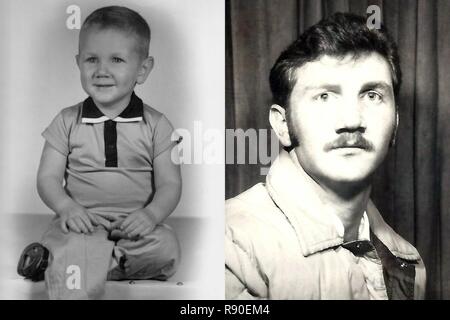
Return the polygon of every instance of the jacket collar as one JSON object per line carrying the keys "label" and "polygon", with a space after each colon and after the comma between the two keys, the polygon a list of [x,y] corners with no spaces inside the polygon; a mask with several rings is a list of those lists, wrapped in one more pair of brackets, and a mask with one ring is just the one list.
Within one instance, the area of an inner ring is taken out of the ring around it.
{"label": "jacket collar", "polygon": [[[131,96],[130,101],[127,107],[123,110],[121,114],[112,120],[116,122],[130,122],[141,121],[143,118],[143,103],[141,99],[135,95],[134,91]],[[88,97],[83,103],[82,112],[82,123],[100,123],[106,121],[110,119],[101,112],[95,104],[92,98]]]}
{"label": "jacket collar", "polygon": [[[287,218],[295,230],[303,256],[307,256],[323,250],[343,244],[343,237],[338,232],[334,221],[336,215],[327,208],[308,182],[309,176],[294,161],[286,151],[281,151],[278,157],[272,165],[266,178],[266,187],[271,197]],[[371,231],[384,243],[395,256],[408,260],[419,260],[420,256],[414,247],[394,232],[385,222],[370,199],[366,209]]]}

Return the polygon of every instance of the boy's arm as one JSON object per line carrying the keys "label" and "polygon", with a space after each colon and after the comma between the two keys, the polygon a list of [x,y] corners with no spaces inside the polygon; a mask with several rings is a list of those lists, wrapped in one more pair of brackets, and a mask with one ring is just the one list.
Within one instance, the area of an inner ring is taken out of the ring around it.
{"label": "boy's arm", "polygon": [[178,157],[178,153],[176,151],[172,156],[172,148],[169,148],[154,159],[154,170],[155,192],[153,200],[150,203],[145,209],[152,215],[156,223],[160,223],[170,215],[176,207],[179,201],[181,196],[182,182],[180,166],[179,164],[174,163],[174,161],[179,162],[178,158],[173,160],[171,156]]}
{"label": "boy's arm", "polygon": [[96,219],[83,208],[68,196],[62,185],[65,171],[67,158],[46,142],[44,146],[38,171],[37,180],[37,189],[40,196],[44,203],[58,215],[61,219],[61,227],[64,232],[69,232],[68,228],[78,233],[82,232],[87,233],[94,230],[91,222],[96,222]]}
{"label": "boy's arm", "polygon": [[[118,221],[114,226],[118,226],[131,237],[145,235],[151,232],[155,226],[165,220],[173,211],[177,205],[180,199],[182,186],[181,178],[180,165],[175,163],[179,159],[172,159],[172,148],[169,148],[155,158],[153,163],[154,171],[155,193],[153,198],[149,205],[130,214],[127,218],[122,221]],[[176,151],[173,156],[179,157]]]}

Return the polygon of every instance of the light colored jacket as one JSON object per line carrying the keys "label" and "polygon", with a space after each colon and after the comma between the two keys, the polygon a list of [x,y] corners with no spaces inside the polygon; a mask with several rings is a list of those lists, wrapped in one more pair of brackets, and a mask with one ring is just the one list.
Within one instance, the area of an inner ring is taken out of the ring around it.
{"label": "light colored jacket", "polygon": [[[226,271],[226,299],[369,299],[370,297],[363,273],[353,253],[342,246],[344,239],[339,234],[331,217],[333,213],[327,212],[317,195],[307,184],[303,175],[286,151],[282,151],[270,169],[265,184],[260,183],[234,198],[226,201],[226,230],[225,249]],[[409,275],[413,274],[410,286],[412,299],[424,299],[426,276],[423,261],[415,248],[391,229],[384,221],[373,203],[369,201],[366,209],[371,231],[388,249],[392,258],[389,262],[392,268],[407,268]]]}

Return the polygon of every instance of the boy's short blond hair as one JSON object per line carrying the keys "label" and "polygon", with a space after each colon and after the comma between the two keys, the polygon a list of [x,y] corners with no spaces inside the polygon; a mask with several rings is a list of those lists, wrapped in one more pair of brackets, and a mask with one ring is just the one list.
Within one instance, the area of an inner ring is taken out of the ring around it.
{"label": "boy's short blond hair", "polygon": [[106,29],[111,28],[130,33],[135,35],[137,39],[138,53],[144,58],[148,57],[149,53],[149,47],[151,35],[150,27],[143,17],[138,13],[126,7],[120,6],[109,6],[100,8],[92,12],[84,21],[80,31],[80,39],[85,32],[91,28]]}

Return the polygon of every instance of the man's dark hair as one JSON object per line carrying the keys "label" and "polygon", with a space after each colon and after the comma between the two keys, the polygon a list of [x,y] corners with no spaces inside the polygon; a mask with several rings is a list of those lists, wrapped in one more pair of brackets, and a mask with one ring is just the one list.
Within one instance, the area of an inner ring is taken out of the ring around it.
{"label": "man's dark hair", "polygon": [[385,58],[389,65],[392,77],[393,87],[395,97],[397,97],[401,82],[401,72],[396,44],[394,42],[383,25],[378,29],[369,29],[366,24],[366,18],[350,13],[336,13],[312,26],[284,51],[281,54],[272,68],[270,74],[270,85],[273,97],[273,103],[277,104],[285,108],[288,107],[290,95],[294,87],[297,80],[295,74],[296,69],[308,62],[315,61],[324,55],[328,55],[338,57],[343,57],[348,54],[353,54],[355,59],[364,54],[375,52]]}
{"label": "man's dark hair", "polygon": [[144,58],[148,57],[150,38],[151,36],[150,27],[142,16],[136,12],[128,8],[121,6],[109,6],[100,8],[92,12],[84,21],[80,31],[80,39],[82,34],[92,27],[98,28],[101,30],[111,28],[126,32],[134,35],[137,39],[139,54]]}

